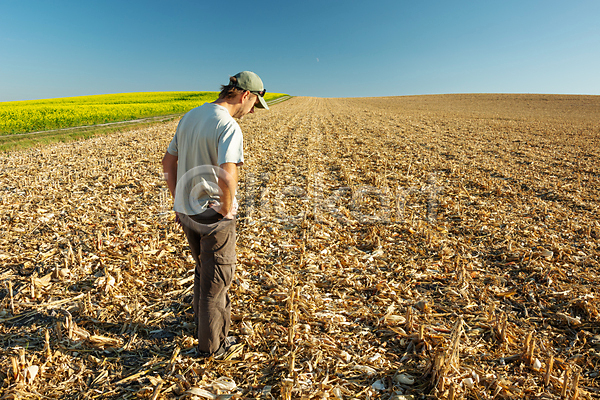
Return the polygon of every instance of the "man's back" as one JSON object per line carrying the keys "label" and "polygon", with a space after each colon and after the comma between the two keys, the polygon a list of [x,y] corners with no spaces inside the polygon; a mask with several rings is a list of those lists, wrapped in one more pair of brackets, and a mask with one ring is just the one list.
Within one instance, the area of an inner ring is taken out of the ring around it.
{"label": "man's back", "polygon": [[[241,130],[238,124],[224,107],[213,103],[207,103],[188,112],[180,121],[176,133],[167,150],[171,154],[178,157],[177,174],[177,180],[181,185],[179,190],[184,190],[183,185],[193,187],[202,184],[203,179],[216,185],[217,177],[215,170],[206,168],[202,169],[198,168],[204,166],[217,166],[229,162],[239,165],[243,163],[243,138]],[[202,195],[197,201],[201,209],[205,209],[209,201],[216,198],[207,192]],[[188,214],[190,209],[175,202],[175,211]],[[197,172],[191,172],[183,179],[185,174],[195,168]]]}

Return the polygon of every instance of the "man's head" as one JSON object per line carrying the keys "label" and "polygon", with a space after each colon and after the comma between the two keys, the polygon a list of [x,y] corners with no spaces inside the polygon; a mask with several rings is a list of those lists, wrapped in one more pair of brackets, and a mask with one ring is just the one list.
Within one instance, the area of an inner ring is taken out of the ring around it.
{"label": "man's head", "polygon": [[265,89],[262,81],[258,75],[250,71],[243,71],[230,78],[230,81],[228,85],[223,85],[218,99],[228,99],[233,98],[241,94],[243,95],[247,92],[253,95],[248,97],[255,100],[255,106],[258,108],[268,109],[267,103],[264,99]]}

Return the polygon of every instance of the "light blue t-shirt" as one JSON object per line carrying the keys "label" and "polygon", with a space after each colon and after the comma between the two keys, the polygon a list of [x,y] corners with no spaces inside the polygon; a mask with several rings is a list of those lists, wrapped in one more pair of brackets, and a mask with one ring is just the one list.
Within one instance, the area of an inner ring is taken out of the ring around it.
{"label": "light blue t-shirt", "polygon": [[209,201],[218,199],[217,173],[214,168],[225,163],[243,164],[243,136],[240,126],[224,107],[213,103],[206,103],[187,112],[179,123],[175,134],[167,149],[170,154],[178,157],[177,181],[174,211],[191,215],[198,214],[204,211],[208,206]]}

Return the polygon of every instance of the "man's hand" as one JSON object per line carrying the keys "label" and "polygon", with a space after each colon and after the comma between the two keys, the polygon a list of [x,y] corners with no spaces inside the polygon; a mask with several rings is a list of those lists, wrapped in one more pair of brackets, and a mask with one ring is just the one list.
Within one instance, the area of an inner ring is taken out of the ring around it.
{"label": "man's hand", "polygon": [[233,205],[231,209],[228,213],[222,212],[220,211],[225,209],[222,205],[222,204],[217,202],[209,204],[209,207],[213,209],[227,219],[233,219],[233,218],[237,213],[238,208],[239,206],[237,200],[234,195],[233,200]]}

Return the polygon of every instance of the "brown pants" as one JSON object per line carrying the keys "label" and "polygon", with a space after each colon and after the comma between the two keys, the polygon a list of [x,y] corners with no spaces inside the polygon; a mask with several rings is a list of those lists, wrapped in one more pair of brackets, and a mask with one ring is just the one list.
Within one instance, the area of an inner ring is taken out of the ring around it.
{"label": "brown pants", "polygon": [[197,325],[198,351],[212,353],[216,351],[229,332],[231,320],[231,304],[228,294],[228,290],[231,285],[235,269],[236,258],[235,249],[236,237],[235,220],[224,219],[211,208],[203,213],[189,217],[185,215],[179,214],[180,219],[189,244],[192,255],[196,263],[194,285],[193,308]]}

